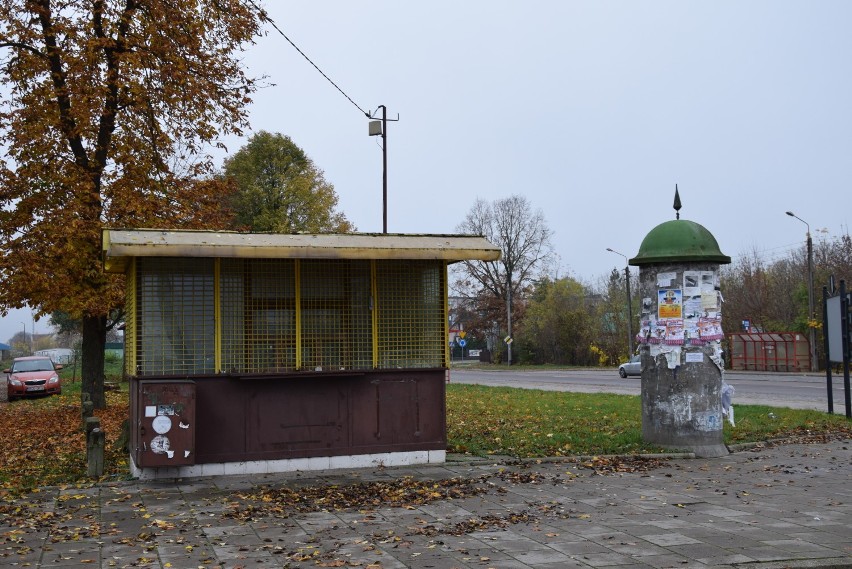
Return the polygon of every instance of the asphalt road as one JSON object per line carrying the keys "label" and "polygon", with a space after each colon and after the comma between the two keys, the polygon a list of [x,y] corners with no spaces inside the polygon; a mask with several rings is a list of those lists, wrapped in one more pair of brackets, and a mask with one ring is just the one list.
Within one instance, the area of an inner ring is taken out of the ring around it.
{"label": "asphalt road", "polygon": [[[467,369],[457,365],[450,370],[450,382],[548,390],[592,393],[599,392],[635,395],[640,395],[641,377],[620,378],[616,369],[594,370],[570,370],[524,371],[499,368],[493,370]],[[800,374],[740,372],[725,371],[725,381],[735,388],[733,403],[763,405],[827,411],[827,388],[824,374]],[[833,381],[834,413],[845,414],[845,403],[842,377],[834,376]]]}

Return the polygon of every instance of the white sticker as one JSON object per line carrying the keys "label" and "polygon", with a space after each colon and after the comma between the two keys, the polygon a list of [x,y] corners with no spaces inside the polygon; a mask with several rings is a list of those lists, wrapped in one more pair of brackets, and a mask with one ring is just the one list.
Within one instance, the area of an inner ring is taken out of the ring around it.
{"label": "white sticker", "polygon": [[190,451],[189,450],[185,450],[184,453],[184,458],[185,458],[189,457],[190,453]]}
{"label": "white sticker", "polygon": [[161,434],[161,435],[169,432],[172,426],[172,420],[167,416],[161,415],[154,418],[152,422],[152,427],[156,433]]}
{"label": "white sticker", "polygon": [[704,360],[704,354],[701,352],[687,352],[685,356],[686,363],[702,363]]}
{"label": "white sticker", "polygon": [[170,442],[168,438],[163,435],[157,435],[151,440],[150,447],[151,451],[156,454],[165,454],[170,448]]}
{"label": "white sticker", "polygon": [[156,406],[145,406],[145,417],[155,417],[157,413],[156,412]]}

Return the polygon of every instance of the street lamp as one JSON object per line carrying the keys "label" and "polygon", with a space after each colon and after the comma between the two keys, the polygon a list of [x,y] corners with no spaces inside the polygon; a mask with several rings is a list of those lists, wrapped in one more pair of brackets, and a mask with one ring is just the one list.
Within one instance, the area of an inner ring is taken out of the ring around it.
{"label": "street lamp", "polygon": [[791,211],[787,211],[786,214],[797,219],[805,224],[807,228],[807,232],[806,236],[807,240],[808,272],[808,308],[809,312],[808,317],[811,367],[811,371],[818,371],[816,348],[815,329],[810,323],[814,317],[814,278],[813,255],[813,247],[809,223],[805,221],[797,216]]}
{"label": "street lamp", "polygon": [[632,314],[632,304],[630,288],[630,279],[629,264],[627,256],[610,248],[605,249],[620,256],[624,257],[626,263],[625,270],[626,281],[627,303],[628,316],[627,320],[628,332],[628,359],[632,356],[633,352]]}

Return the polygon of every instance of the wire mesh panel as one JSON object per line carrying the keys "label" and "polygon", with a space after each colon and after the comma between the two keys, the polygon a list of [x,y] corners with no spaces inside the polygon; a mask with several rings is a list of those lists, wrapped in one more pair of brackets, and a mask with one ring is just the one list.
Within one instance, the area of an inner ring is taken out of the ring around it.
{"label": "wire mesh panel", "polygon": [[127,373],[143,375],[234,373],[270,373],[303,370],[324,371],[444,367],[446,354],[446,270],[442,261],[366,260],[221,259],[183,258],[137,258],[129,273],[127,312]]}
{"label": "wire mesh panel", "polygon": [[439,261],[420,261],[389,260],[376,262],[378,362],[378,368],[434,368],[443,366],[446,337],[445,331],[444,286],[445,272],[443,263]]}
{"label": "wire mesh panel", "polygon": [[371,276],[369,261],[327,260],[305,260],[300,262],[300,312],[302,355],[302,368],[319,370],[372,369],[372,321],[370,308],[371,290]]}
{"label": "wire mesh panel", "polygon": [[296,289],[295,285],[296,261],[287,259],[222,259],[220,273],[222,370],[249,373],[284,371],[296,370]]}
{"label": "wire mesh panel", "polygon": [[135,375],[137,353],[136,349],[137,333],[137,321],[136,268],[135,260],[130,263],[126,277],[125,325],[125,353],[124,370],[127,375]]}
{"label": "wire mesh panel", "polygon": [[214,373],[214,301],[213,260],[205,258],[139,258],[137,262],[136,287],[137,338],[136,343],[136,374],[141,375],[184,374]]}

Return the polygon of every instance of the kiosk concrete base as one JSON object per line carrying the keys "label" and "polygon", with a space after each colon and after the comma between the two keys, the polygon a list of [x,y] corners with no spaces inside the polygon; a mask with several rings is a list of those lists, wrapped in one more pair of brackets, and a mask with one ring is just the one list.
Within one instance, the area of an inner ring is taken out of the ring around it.
{"label": "kiosk concrete base", "polygon": [[446,451],[430,451],[398,452],[363,455],[334,456],[221,463],[210,463],[178,467],[139,468],[130,456],[130,469],[133,476],[141,480],[152,480],[201,477],[225,475],[270,474],[285,472],[361,468],[367,468],[414,465],[419,464],[443,464],[446,460]]}

